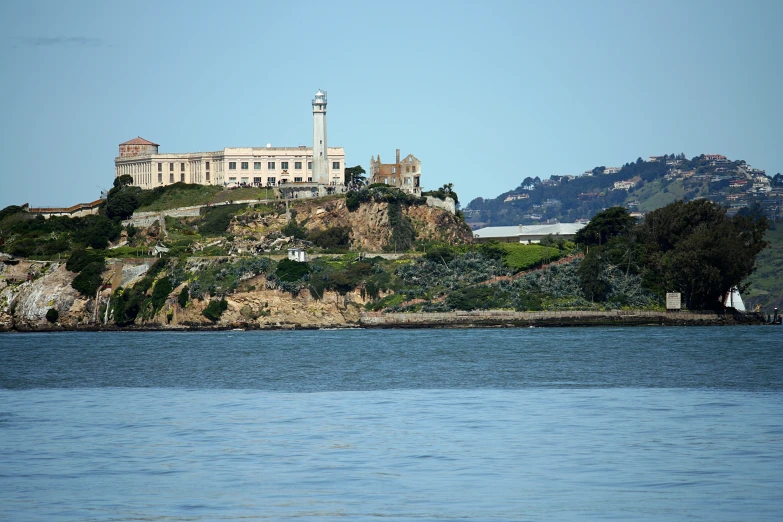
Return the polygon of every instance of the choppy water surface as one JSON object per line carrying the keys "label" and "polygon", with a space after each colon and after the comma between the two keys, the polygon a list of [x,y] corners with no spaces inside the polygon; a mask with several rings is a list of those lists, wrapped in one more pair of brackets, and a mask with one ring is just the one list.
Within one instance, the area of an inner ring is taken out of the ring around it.
{"label": "choppy water surface", "polygon": [[0,520],[275,520],[292,518],[324,520],[783,520],[783,327],[730,328],[520,329],[280,332],[32,334],[0,336]]}

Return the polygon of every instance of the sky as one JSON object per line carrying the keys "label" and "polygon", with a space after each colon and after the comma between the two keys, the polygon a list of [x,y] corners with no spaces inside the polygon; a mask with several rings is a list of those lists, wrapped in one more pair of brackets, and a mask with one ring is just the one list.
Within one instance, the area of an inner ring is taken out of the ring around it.
{"label": "sky", "polygon": [[771,175],[783,171],[783,1],[525,1],[400,0],[395,2],[303,1],[31,1],[5,0],[0,21],[0,133],[3,168],[0,174],[0,208],[10,205],[65,206],[91,201],[112,185],[118,144],[138,136],[160,144],[160,152],[216,151],[227,147],[312,145],[312,97],[319,88],[328,91],[328,145],[345,147],[347,165],[368,167],[372,154],[392,163],[397,148],[420,159],[425,191],[452,182],[463,206],[476,197],[493,198],[520,185],[525,177],[576,174],[600,165],[621,166],[640,157],[684,152],[689,158],[707,152],[743,160]]}

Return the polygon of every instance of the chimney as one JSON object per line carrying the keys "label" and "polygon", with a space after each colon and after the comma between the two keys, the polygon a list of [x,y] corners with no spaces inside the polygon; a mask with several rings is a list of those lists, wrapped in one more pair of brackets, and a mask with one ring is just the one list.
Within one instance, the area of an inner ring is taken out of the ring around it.
{"label": "chimney", "polygon": [[396,164],[399,164],[400,162],[400,149],[396,149]]}

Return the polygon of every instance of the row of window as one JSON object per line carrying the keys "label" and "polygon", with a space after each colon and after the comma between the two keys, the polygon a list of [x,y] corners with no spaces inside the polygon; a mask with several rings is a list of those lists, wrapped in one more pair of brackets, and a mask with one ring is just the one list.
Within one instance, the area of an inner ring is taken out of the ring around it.
{"label": "row of window", "polygon": [[[163,168],[162,165],[164,164],[159,162],[157,165],[157,172],[162,173]],[[174,171],[174,163],[169,163],[169,171],[172,172]],[[180,163],[180,171],[183,172],[185,171],[185,163]],[[206,162],[206,168],[208,171],[209,167],[209,162]]]}
{"label": "row of window", "polygon": [[[276,162],[272,161],[267,162],[267,170],[276,170]],[[281,170],[289,170],[289,161],[280,161]],[[249,170],[249,162],[240,162],[240,166],[241,170]],[[302,170],[302,162],[297,160],[294,164],[294,170]],[[237,170],[237,162],[231,161],[229,164],[229,170]],[[262,162],[253,162],[254,170],[261,170]],[[332,163],[332,169],[336,170],[340,169],[340,161],[336,161]],[[158,173],[162,173],[163,169],[163,163],[159,162],[157,165],[157,169]],[[185,162],[180,162],[180,171],[185,173]],[[205,170],[209,172],[210,166],[210,161],[205,161]],[[169,163],[169,171],[174,173],[174,163]],[[312,171],[312,162],[307,162],[307,168]]]}
{"label": "row of window", "polygon": [[[250,184],[250,177],[241,177],[238,181],[236,176],[231,176],[227,178],[229,184],[234,184],[239,183],[246,184]],[[266,185],[270,185],[283,184],[287,183],[287,179],[282,179],[278,182],[276,177],[271,176],[266,178]],[[253,177],[252,185],[260,186],[264,184],[262,177]],[[303,177],[293,177],[293,183],[300,183],[304,181]],[[306,182],[312,182],[312,178],[308,177]]]}
{"label": "row of window", "polygon": [[[169,176],[169,183],[175,183],[175,175],[172,171]],[[162,172],[158,172],[158,182],[161,183],[163,182],[163,176]],[[180,172],[180,177],[179,182],[185,182],[185,174]],[[206,172],[205,178],[207,182],[210,181],[210,173]]]}
{"label": "row of window", "polygon": [[[267,164],[267,170],[276,170],[276,162],[270,160]],[[289,170],[289,161],[281,161],[280,166],[281,170]],[[240,162],[240,170],[249,170],[249,162]],[[230,170],[237,170],[237,162],[231,161],[230,160],[228,168]],[[297,160],[294,164],[294,170],[301,170],[303,162]],[[340,169],[340,161],[336,161],[332,163],[332,169],[336,170]],[[261,170],[262,162],[254,162],[253,170]],[[312,171],[312,162],[307,162],[307,168]]]}

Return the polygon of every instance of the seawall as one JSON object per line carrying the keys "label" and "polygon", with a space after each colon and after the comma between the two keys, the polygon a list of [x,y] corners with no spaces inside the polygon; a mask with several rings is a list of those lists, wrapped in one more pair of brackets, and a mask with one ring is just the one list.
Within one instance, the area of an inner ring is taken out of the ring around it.
{"label": "seawall", "polygon": [[361,326],[378,328],[469,327],[497,326],[502,327],[540,327],[591,326],[676,325],[718,325],[765,324],[764,315],[758,313],[704,312],[674,312],[635,310],[597,311],[552,311],[522,312],[498,310],[469,311],[462,311],[431,313],[391,313],[369,312],[362,314],[359,321]]}

